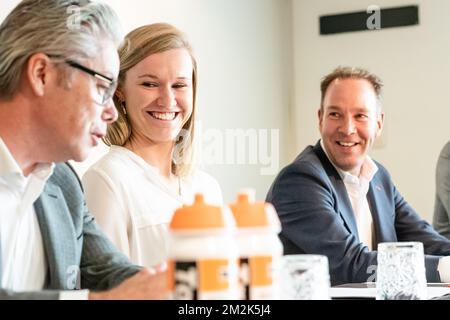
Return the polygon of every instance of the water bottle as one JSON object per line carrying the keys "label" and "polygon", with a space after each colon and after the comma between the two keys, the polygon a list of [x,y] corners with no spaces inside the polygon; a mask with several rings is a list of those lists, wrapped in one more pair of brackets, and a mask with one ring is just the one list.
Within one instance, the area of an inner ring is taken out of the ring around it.
{"label": "water bottle", "polygon": [[239,273],[240,299],[249,300],[277,299],[279,294],[279,271],[283,249],[282,244],[277,235],[281,230],[281,225],[275,210],[271,204],[263,202],[254,202],[254,190],[244,190],[239,193],[236,202],[229,205],[232,211],[237,225],[237,229],[236,236],[238,244],[240,260],[239,261]]}
{"label": "water bottle", "polygon": [[227,299],[238,299],[238,253],[236,240],[234,236],[235,228],[235,221],[229,208],[210,205],[205,203],[203,194],[196,194],[193,205],[186,205],[176,210],[169,226],[170,237],[169,242],[168,285],[172,298],[178,300],[204,300]]}

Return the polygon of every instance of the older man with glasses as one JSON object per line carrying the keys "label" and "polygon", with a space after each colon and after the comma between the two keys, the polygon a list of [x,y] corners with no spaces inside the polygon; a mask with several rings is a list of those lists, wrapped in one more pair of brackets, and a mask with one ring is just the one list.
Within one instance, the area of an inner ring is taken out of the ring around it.
{"label": "older man with glasses", "polygon": [[[111,299],[165,298],[165,275],[152,269],[145,269],[132,265],[125,256],[118,252],[97,226],[86,206],[78,178],[66,161],[70,159],[82,161],[105,134],[107,124],[116,120],[117,112],[111,99],[116,87],[116,80],[119,70],[117,48],[122,40],[116,15],[108,6],[87,1],[41,0],[23,0],[8,16],[0,26],[0,299],[63,299],[68,298]],[[75,12],[77,24],[70,24],[71,12]]]}
{"label": "older man with glasses", "polygon": [[[104,83],[103,85],[99,84],[98,86],[99,90],[99,95],[103,96],[99,105],[106,105],[113,96],[117,87],[117,81],[111,78],[93,70],[74,61],[69,59],[64,58],[64,62],[73,68],[80,70],[98,79]],[[51,55],[47,55],[51,58],[57,58],[61,59],[61,56]]]}

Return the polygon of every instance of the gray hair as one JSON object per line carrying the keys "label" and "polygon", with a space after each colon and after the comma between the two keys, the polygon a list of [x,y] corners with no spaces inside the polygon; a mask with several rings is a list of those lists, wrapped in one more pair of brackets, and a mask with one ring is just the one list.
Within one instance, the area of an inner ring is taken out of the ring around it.
{"label": "gray hair", "polygon": [[36,53],[44,53],[48,55],[63,57],[73,59],[86,59],[94,57],[99,48],[101,39],[109,39],[119,47],[123,40],[123,36],[119,20],[116,14],[108,5],[88,0],[81,1],[57,0],[23,0],[7,17],[0,26],[0,99],[7,100],[14,96],[18,88],[22,72],[29,58]]}

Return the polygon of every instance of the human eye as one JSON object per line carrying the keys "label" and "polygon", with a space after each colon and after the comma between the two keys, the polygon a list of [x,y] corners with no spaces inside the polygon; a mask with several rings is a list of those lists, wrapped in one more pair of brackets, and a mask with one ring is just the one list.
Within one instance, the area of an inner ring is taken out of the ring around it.
{"label": "human eye", "polygon": [[179,89],[184,88],[188,86],[186,83],[175,83],[173,86],[173,88]]}
{"label": "human eye", "polygon": [[146,82],[142,82],[141,85],[148,88],[154,88],[158,86],[158,84],[154,82],[144,81]]}
{"label": "human eye", "polygon": [[357,113],[356,117],[358,120],[365,121],[370,118],[367,116],[369,115],[362,113],[358,114]]}
{"label": "human eye", "polygon": [[108,87],[106,85],[98,83],[97,86],[97,92],[101,95],[105,94],[105,93],[108,89]]}
{"label": "human eye", "polygon": [[338,112],[331,111],[333,112],[329,112],[328,115],[330,118],[334,119],[338,119],[340,116]]}

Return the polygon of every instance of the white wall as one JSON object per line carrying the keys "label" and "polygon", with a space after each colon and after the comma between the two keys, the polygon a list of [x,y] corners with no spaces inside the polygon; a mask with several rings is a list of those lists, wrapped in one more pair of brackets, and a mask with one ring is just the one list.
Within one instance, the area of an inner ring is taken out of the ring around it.
{"label": "white wall", "polygon": [[[444,0],[417,0],[413,2],[406,0],[325,0],[315,1],[293,0],[293,27],[295,67],[294,71],[295,87],[295,104],[293,122],[295,126],[296,147],[290,150],[292,156],[295,152],[316,141],[319,137],[316,112],[320,101],[319,81],[321,77],[338,65],[349,65],[365,67],[379,75],[384,80],[384,110],[386,114],[386,124],[382,146],[372,152],[373,157],[383,163],[391,173],[399,189],[405,197],[427,220],[431,221],[434,199],[434,171],[439,151],[450,137],[450,92],[449,88],[450,60],[450,1]],[[365,10],[371,4],[387,7],[415,4],[419,5],[419,25],[378,31],[368,31],[325,36],[319,36],[319,26],[318,19],[319,15]]]}
{"label": "white wall", "polygon": [[[276,128],[281,130],[280,139],[291,136],[287,133],[288,114],[290,99],[289,83],[290,53],[288,46],[289,42],[291,2],[287,0],[170,0],[166,1],[146,0],[109,0],[111,4],[119,15],[127,31],[144,24],[162,21],[172,23],[187,33],[193,45],[199,65],[198,115],[204,132],[209,129],[218,129],[224,134],[226,129],[267,129]],[[204,169],[216,177],[221,185],[227,202],[234,200],[236,191],[243,187],[255,187],[258,199],[264,198],[274,175],[264,176],[260,174],[261,165],[240,165],[236,164],[212,165],[205,164]],[[280,151],[280,166],[286,162],[284,146]],[[225,144],[222,149],[228,154],[234,150],[225,150]],[[207,140],[201,145],[208,147]]]}
{"label": "white wall", "polygon": [[[287,141],[290,136],[287,125],[290,99],[290,52],[289,45],[291,27],[290,22],[291,0],[169,0],[162,1],[150,0],[106,0],[118,13],[126,32],[140,25],[164,21],[175,25],[187,33],[193,45],[199,65],[199,88],[197,105],[199,118],[204,132],[211,128],[224,137],[226,130],[236,128],[257,130],[262,129],[280,129],[280,140]],[[262,176],[259,171],[266,165],[217,164],[204,166],[205,170],[217,178],[222,187],[226,202],[234,200],[236,191],[243,187],[252,187],[256,189],[258,199],[264,199],[274,175]],[[104,146],[96,148],[89,159],[83,163],[75,164],[80,175],[108,149]],[[1,0],[0,14],[9,11],[19,0]],[[279,151],[279,166],[286,164],[285,147],[289,144],[283,144]],[[223,145],[224,158],[231,150],[225,150]],[[211,143],[206,142],[206,147],[211,147]]]}
{"label": "white wall", "polygon": [[3,21],[3,20],[6,16],[20,1],[16,0],[1,0],[0,3],[0,22]]}
{"label": "white wall", "polygon": [[[160,21],[173,23],[188,33],[194,46],[199,62],[200,74],[198,107],[203,129],[218,128],[223,132],[228,128],[281,128],[280,167],[285,164],[307,145],[314,143],[319,138],[316,115],[320,97],[319,86],[320,78],[338,65],[353,65],[365,67],[378,74],[384,81],[384,109],[387,114],[383,143],[371,154],[388,168],[399,189],[410,203],[427,219],[431,220],[434,198],[434,171],[439,150],[450,137],[450,94],[448,77],[450,69],[450,1],[444,0],[416,0],[413,4],[419,4],[420,24],[416,26],[324,36],[319,36],[318,17],[323,14],[365,10],[371,4],[387,7],[412,4],[409,0],[314,0],[169,0],[165,1],[147,0],[108,0],[118,13],[127,31],[139,25]],[[224,190],[226,201],[231,201],[238,189],[245,186],[256,187],[258,198],[263,198],[274,176],[260,176],[260,165],[207,165],[205,169],[217,177]],[[15,0],[1,0],[0,20],[19,1]],[[98,148],[86,163],[76,165],[81,174],[91,162],[101,155],[104,149]]]}

